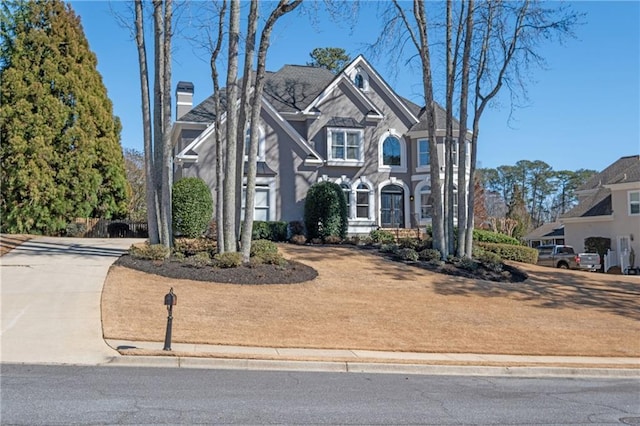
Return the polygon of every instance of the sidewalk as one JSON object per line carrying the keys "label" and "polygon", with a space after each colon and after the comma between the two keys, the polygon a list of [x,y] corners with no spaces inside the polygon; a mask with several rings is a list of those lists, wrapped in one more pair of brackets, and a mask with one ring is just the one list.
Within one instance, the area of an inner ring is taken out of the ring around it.
{"label": "sidewalk", "polygon": [[584,376],[640,378],[640,358],[544,356],[476,354],[384,352],[386,351],[305,349],[297,348],[275,348],[172,343],[170,351],[163,351],[164,342],[136,342],[109,339],[106,343],[122,355],[112,359],[109,365],[130,366],[266,370],[381,373],[504,376],[538,377],[545,376]]}

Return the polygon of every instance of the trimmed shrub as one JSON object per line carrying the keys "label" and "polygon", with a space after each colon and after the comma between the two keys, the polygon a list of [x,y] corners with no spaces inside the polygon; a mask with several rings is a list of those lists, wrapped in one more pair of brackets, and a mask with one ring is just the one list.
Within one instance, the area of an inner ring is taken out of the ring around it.
{"label": "trimmed shrub", "polygon": [[262,239],[264,240],[258,240],[252,241],[250,251],[250,257],[257,256],[262,256],[268,254],[278,253],[278,249],[275,243],[271,241]]}
{"label": "trimmed shrub", "polygon": [[202,179],[189,177],[181,179],[173,185],[172,200],[173,227],[176,234],[184,236],[188,238],[194,238],[202,236],[207,230],[212,218],[213,210],[213,202],[211,192],[209,188]]}
{"label": "trimmed shrub", "polygon": [[185,258],[184,261],[185,264],[197,267],[201,267],[210,266],[212,263],[212,259],[207,252],[199,252],[193,256]]}
{"label": "trimmed shrub", "polygon": [[348,225],[346,200],[341,188],[338,184],[331,182],[325,181],[314,184],[310,187],[305,201],[304,212],[304,221],[307,232],[307,237],[310,239],[320,238],[324,240],[327,236],[334,236],[345,239]]}
{"label": "trimmed shrub", "polygon": [[419,257],[419,259],[426,261],[438,260],[438,262],[441,258],[441,254],[438,250],[432,249],[424,249],[418,253]]}
{"label": "trimmed shrub", "polygon": [[[473,240],[477,242],[491,243],[504,244],[517,245],[519,246],[523,244],[517,239],[504,234],[494,232],[485,230],[477,229],[473,229]],[[457,235],[457,229],[456,232]]]}
{"label": "trimmed shrub", "polygon": [[195,255],[199,253],[204,252],[211,256],[215,255],[217,251],[217,242],[207,238],[199,237],[201,238],[175,238],[173,250],[175,254],[179,253],[187,257]]}
{"label": "trimmed shrub", "polygon": [[468,257],[462,257],[460,258],[455,258],[453,262],[452,263],[458,267],[465,270],[473,272],[474,271],[478,269],[479,265],[479,263],[472,259]]}
{"label": "trimmed shrub", "polygon": [[379,230],[374,230],[370,232],[370,237],[374,243],[378,243],[385,244],[395,243],[395,237],[392,232],[387,231],[378,229]]}
{"label": "trimmed shrub", "polygon": [[400,248],[395,252],[398,257],[403,260],[408,261],[416,261],[420,258],[418,254],[414,249],[410,248]]}
{"label": "trimmed shrub", "polygon": [[271,240],[271,230],[268,222],[264,221],[254,221],[252,231],[252,240]]}
{"label": "trimmed shrub", "polygon": [[536,249],[524,246],[518,246],[507,244],[483,243],[482,242],[477,245],[486,251],[497,254],[502,259],[533,264],[537,264],[538,252]]}
{"label": "trimmed shrub", "polygon": [[264,253],[251,258],[250,264],[254,265],[261,264],[270,264],[275,265],[282,266],[286,265],[286,261],[280,253]]}
{"label": "trimmed shrub", "polygon": [[398,242],[401,248],[409,248],[417,251],[420,247],[422,243],[421,241],[416,238],[401,238]]}
{"label": "trimmed shrub", "polygon": [[391,244],[382,244],[380,247],[380,252],[385,253],[395,253],[398,249],[399,251],[399,247],[397,244],[393,243]]}
{"label": "trimmed shrub", "polygon": [[71,237],[83,237],[87,230],[86,224],[82,223],[74,223],[76,222],[67,224],[65,232],[66,236]]}
{"label": "trimmed shrub", "polygon": [[[604,265],[605,256],[611,247],[611,239],[604,237],[589,237],[584,240],[585,251],[593,253],[594,252],[600,254],[601,265]],[[604,267],[601,267],[599,271],[604,273]]]}
{"label": "trimmed shrub", "polygon": [[291,237],[290,242],[294,244],[300,245],[304,245],[305,244],[307,240],[305,236],[301,234],[296,234]]}
{"label": "trimmed shrub", "polygon": [[169,257],[170,252],[169,248],[161,244],[156,244],[150,245],[146,243],[144,244],[135,244],[130,247],[129,253],[132,257],[140,259],[155,260],[163,260]]}
{"label": "trimmed shrub", "polygon": [[324,238],[324,243],[329,244],[340,244],[343,240],[343,239],[337,236],[330,235]]}
{"label": "trimmed shrub", "polygon": [[487,269],[497,272],[501,272],[503,268],[503,263],[501,258],[498,254],[484,250],[476,256],[477,261],[478,261]]}
{"label": "trimmed shrub", "polygon": [[242,254],[238,252],[226,252],[221,254],[217,254],[214,259],[216,266],[220,268],[231,268],[238,267],[242,265]]}

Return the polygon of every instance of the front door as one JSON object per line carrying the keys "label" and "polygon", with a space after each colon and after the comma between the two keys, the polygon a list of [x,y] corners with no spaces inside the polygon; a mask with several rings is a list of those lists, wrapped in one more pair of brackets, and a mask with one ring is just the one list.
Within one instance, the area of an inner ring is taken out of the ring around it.
{"label": "front door", "polygon": [[402,188],[396,185],[388,185],[382,189],[381,196],[381,226],[384,228],[404,228],[404,193]]}

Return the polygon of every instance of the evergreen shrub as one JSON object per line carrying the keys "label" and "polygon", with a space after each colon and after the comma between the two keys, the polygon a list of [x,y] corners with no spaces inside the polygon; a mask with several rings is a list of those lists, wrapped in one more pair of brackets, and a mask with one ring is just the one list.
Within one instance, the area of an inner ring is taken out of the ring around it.
{"label": "evergreen shrub", "polygon": [[307,232],[307,237],[312,240],[318,238],[323,240],[327,237],[332,236],[338,237],[344,239],[346,236],[348,224],[346,199],[340,186],[332,182],[324,181],[315,184],[310,187],[305,201],[304,212],[304,221]]}
{"label": "evergreen shrub", "polygon": [[519,246],[508,244],[500,244],[479,242],[478,246],[486,251],[497,254],[502,259],[533,264],[537,264],[538,252],[536,249],[524,246]]}
{"label": "evergreen shrub", "polygon": [[172,203],[173,227],[176,234],[189,238],[196,238],[202,236],[207,229],[212,218],[213,210],[213,202],[211,192],[209,188],[204,181],[198,178],[189,177],[181,179],[174,184],[172,195]]}

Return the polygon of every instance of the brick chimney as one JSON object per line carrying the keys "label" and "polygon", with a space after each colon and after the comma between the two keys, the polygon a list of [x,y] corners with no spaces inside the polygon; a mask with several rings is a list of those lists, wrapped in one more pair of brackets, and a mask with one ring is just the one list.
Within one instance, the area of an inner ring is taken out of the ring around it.
{"label": "brick chimney", "polygon": [[176,90],[176,120],[180,120],[180,118],[192,109],[193,105],[193,101],[194,87],[193,83],[189,82],[180,81],[177,85]]}

